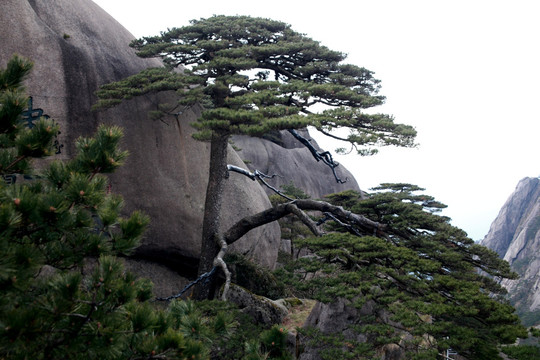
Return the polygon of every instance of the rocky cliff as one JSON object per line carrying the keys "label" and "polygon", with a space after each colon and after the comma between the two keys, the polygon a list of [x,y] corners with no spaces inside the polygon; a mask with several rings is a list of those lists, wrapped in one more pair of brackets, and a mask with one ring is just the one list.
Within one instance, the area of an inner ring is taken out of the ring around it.
{"label": "rocky cliff", "polygon": [[502,283],[508,289],[510,301],[515,306],[526,325],[540,324],[540,178],[525,178],[520,181],[515,190],[503,206],[485,238],[483,239],[482,244],[494,250],[503,258],[509,262],[512,267],[521,277],[517,280],[506,280]]}
{"label": "rocky cliff", "polygon": [[[320,161],[316,161],[306,147],[285,130],[264,138],[256,138],[245,136],[233,136],[234,145],[238,153],[252,171],[257,170],[269,175],[279,175],[266,181],[278,190],[283,185],[295,185],[312,198],[321,198],[326,195],[350,189],[361,191],[353,175],[343,166],[336,167],[336,175],[347,183],[343,184],[337,183],[330,167]],[[311,138],[311,143],[316,149],[320,150],[317,143]],[[300,131],[301,135],[309,138],[307,131]],[[266,187],[266,193],[270,194],[273,192]]]}
{"label": "rocky cliff", "polygon": [[[155,108],[160,99],[151,95],[131,100],[116,108],[100,113],[91,113],[90,108],[96,100],[95,92],[100,85],[124,78],[150,66],[161,66],[159,60],[138,58],[128,45],[133,37],[128,31],[91,0],[2,0],[0,15],[0,66],[4,66],[15,52],[35,62],[34,70],[27,82],[27,90],[33,99],[32,108],[41,110],[58,122],[62,130],[59,140],[65,146],[57,157],[67,159],[73,155],[73,140],[80,136],[91,136],[100,122],[122,126],[125,132],[123,148],[129,150],[130,155],[124,167],[110,177],[112,191],[125,195],[127,213],[140,208],[152,218],[150,228],[131,266],[154,281],[160,296],[168,295],[178,289],[177,271],[188,274],[196,268],[199,254],[204,200],[208,174],[209,144],[194,141],[191,137],[193,130],[190,124],[198,115],[197,109],[187,112],[180,117],[154,121],[147,118],[148,111]],[[224,226],[228,227],[246,215],[261,211],[271,205],[267,196],[259,184],[245,177],[235,176],[228,182],[224,204]],[[277,258],[280,236],[279,226],[274,223],[251,231],[233,246],[233,250],[245,254],[264,266],[273,267]],[[296,174],[309,174],[314,160],[302,164],[295,158],[289,158],[283,148],[275,150],[266,160],[267,164],[294,162],[289,168],[294,168]],[[318,176],[317,196],[325,189],[324,194],[358,187],[353,180],[345,188],[336,184],[330,172],[327,176]],[[229,146],[229,163],[239,166],[245,166],[242,158]],[[308,149],[295,149],[306,159],[310,157]],[[301,188],[304,184],[295,178],[295,185]],[[260,140],[250,140],[257,147]],[[245,152],[249,145],[241,144]]]}

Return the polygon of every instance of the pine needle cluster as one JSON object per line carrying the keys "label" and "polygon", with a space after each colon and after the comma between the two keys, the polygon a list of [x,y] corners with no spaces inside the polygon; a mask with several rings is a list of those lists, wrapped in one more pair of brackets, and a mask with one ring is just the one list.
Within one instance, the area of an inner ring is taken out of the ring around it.
{"label": "pine needle cluster", "polygon": [[168,90],[177,91],[179,108],[203,104],[204,108],[200,117],[193,125],[199,131],[193,136],[199,140],[209,140],[213,134],[243,134],[253,136],[261,136],[271,131],[303,128],[311,125],[329,136],[337,127],[350,129],[350,135],[342,139],[352,144],[363,155],[376,153],[371,147],[389,145],[413,147],[416,132],[412,126],[394,123],[393,117],[385,114],[368,114],[363,110],[382,104],[386,98],[378,94],[381,82],[374,77],[374,73],[364,68],[343,63],[347,55],[329,49],[318,42],[292,29],[288,24],[268,19],[245,16],[214,16],[206,19],[194,20],[187,26],[170,29],[159,36],[144,37],[130,43],[140,57],[157,57],[163,60],[165,67],[149,69],[120,81],[102,86],[97,94],[100,100],[96,108],[110,107],[134,96]]}
{"label": "pine needle cluster", "polygon": [[[416,193],[424,189],[408,184],[383,184],[365,198],[355,191],[348,191],[327,196],[328,201],[358,214],[362,214],[381,225],[381,231],[370,234],[361,234],[330,220],[326,227],[328,234],[322,237],[310,237],[295,240],[296,248],[306,247],[312,255],[300,258],[278,273],[284,281],[301,294],[330,304],[337,298],[343,299],[362,316],[351,320],[347,331],[358,335],[338,340],[335,334],[307,333],[330,358],[355,354],[360,358],[369,358],[389,344],[394,344],[403,350],[407,359],[435,358],[450,347],[469,359],[498,359],[499,344],[511,344],[519,337],[528,337],[514,310],[503,297],[505,290],[498,281],[503,278],[511,279],[517,276],[497,254],[469,239],[464,231],[451,225],[449,218],[436,214],[445,206],[430,196]],[[351,347],[345,345],[358,342],[360,336],[366,340]]]}
{"label": "pine needle cluster", "polygon": [[100,126],[94,137],[77,139],[77,155],[70,161],[48,161],[40,172],[33,169],[32,160],[49,155],[58,127],[50,119],[39,119],[31,129],[25,127],[20,115],[28,101],[22,83],[32,67],[31,62],[15,56],[0,74],[0,205],[0,358],[13,359],[202,359],[208,351],[199,339],[187,338],[181,331],[183,324],[172,308],[159,310],[149,302],[152,296],[152,287],[149,281],[137,278],[125,270],[118,256],[130,254],[139,244],[150,218],[138,211],[124,217],[122,197],[110,193],[106,173],[113,172],[128,154],[118,148],[122,133],[121,128]]}

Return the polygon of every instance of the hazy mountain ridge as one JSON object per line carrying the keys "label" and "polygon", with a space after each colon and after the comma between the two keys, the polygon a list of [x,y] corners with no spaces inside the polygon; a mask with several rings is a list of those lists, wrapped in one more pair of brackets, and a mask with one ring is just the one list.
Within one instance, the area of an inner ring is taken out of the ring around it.
{"label": "hazy mountain ridge", "polygon": [[516,308],[526,325],[540,324],[540,182],[540,178],[524,178],[518,184],[515,190],[502,207],[497,217],[493,222],[487,235],[483,240],[482,244],[494,250],[503,258],[509,262],[512,267],[521,277],[517,280],[503,280],[503,285],[508,289],[510,301]]}

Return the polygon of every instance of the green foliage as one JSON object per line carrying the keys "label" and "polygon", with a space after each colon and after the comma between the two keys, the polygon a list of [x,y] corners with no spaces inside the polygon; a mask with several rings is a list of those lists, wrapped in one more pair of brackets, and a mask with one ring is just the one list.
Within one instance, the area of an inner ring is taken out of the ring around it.
{"label": "green foliage", "polygon": [[287,331],[283,326],[275,325],[269,329],[262,332],[260,336],[261,343],[264,349],[268,354],[270,359],[288,360],[292,358],[287,349],[286,338],[287,340]]}
{"label": "green foliage", "polygon": [[[181,330],[186,327],[185,321],[177,318],[172,309],[158,310],[148,301],[152,296],[152,284],[127,272],[116,255],[129,254],[138,244],[150,219],[138,211],[127,217],[121,216],[123,204],[122,198],[107,191],[108,180],[103,174],[118,167],[127,154],[117,148],[123,132],[119,128],[100,126],[94,137],[77,139],[78,155],[69,162],[51,161],[43,165],[43,170],[28,180],[20,175],[32,173],[31,159],[49,154],[57,128],[52,121],[41,119],[30,129],[24,128],[19,115],[27,101],[20,84],[32,65],[26,61],[15,56],[0,73],[0,174],[16,176],[16,184],[0,181],[0,335],[0,359],[113,359],[156,358],[165,359],[204,358],[206,351],[202,340],[184,335]],[[222,318],[220,327],[226,327],[226,320]]]}
{"label": "green foliage", "polygon": [[[295,186],[292,181],[287,184],[281,185],[281,193],[286,196],[292,199],[308,199],[311,197],[301,189]],[[273,194],[269,196],[269,198],[273,206],[277,204],[281,204],[290,200],[278,194]]]}
{"label": "green foliage", "polygon": [[[360,309],[368,305],[375,310],[357,325],[357,331],[364,333],[368,340],[362,345],[354,344],[356,358],[371,356],[376,348],[387,343],[399,343],[415,358],[425,358],[451,347],[471,359],[496,358],[498,343],[510,343],[525,333],[512,308],[498,297],[504,291],[496,280],[500,278],[515,278],[508,265],[493,252],[476,244],[461,230],[450,225],[448,218],[435,214],[445,206],[429,196],[415,194],[422,189],[410,184],[384,184],[364,200],[361,194],[351,192],[334,196],[328,199],[382,225],[370,233],[349,228],[350,233],[340,232],[340,225],[330,222],[327,227],[329,234],[321,238],[297,240],[295,246],[308,246],[314,254],[283,270],[283,281],[296,287],[297,291],[326,302],[343,297]],[[395,122],[390,115],[363,112],[368,108],[382,104],[384,97],[378,95],[380,84],[370,70],[342,63],[346,57],[291,29],[289,25],[272,20],[242,16],[215,16],[207,19],[195,20],[188,26],[170,29],[159,36],[142,38],[131,43],[141,57],[161,57],[166,66],[159,69],[150,69],[117,83],[107,85],[100,90],[98,107],[106,107],[139,95],[166,90],[176,90],[179,95],[179,105],[185,107],[203,104],[202,114],[194,125],[198,130],[194,138],[220,144],[232,134],[260,136],[279,130],[300,128],[310,125],[330,136],[334,129],[347,128],[351,131],[343,140],[350,142],[360,155],[374,154],[373,146],[414,146],[415,129]],[[223,179],[216,177],[214,186],[206,196],[216,201],[204,214],[216,220],[220,205],[219,182]],[[211,339],[211,332],[204,332],[203,320],[186,318],[188,326],[201,342]],[[213,222],[214,229],[204,228],[203,248],[215,250],[210,244],[219,232],[219,222]],[[246,338],[241,348],[253,356],[264,357],[266,352],[257,349],[253,338]],[[225,154],[221,153],[212,158],[214,164],[224,164]],[[211,168],[209,174],[217,174],[221,169]],[[203,258],[212,259],[215,254],[205,254]],[[411,335],[406,339],[401,338],[404,331]],[[270,357],[273,350],[265,348]]]}
{"label": "green foliage", "polygon": [[303,190],[297,187],[291,182],[288,184],[281,185],[282,191],[284,194],[295,199],[308,199],[311,197],[310,196],[306,194]]}
{"label": "green foliage", "polygon": [[[384,114],[365,114],[363,110],[383,103],[385,97],[378,95],[380,81],[374,78],[372,72],[358,66],[341,63],[347,58],[343,53],[333,51],[304,35],[293,31],[287,24],[273,20],[243,16],[214,16],[207,19],[193,20],[189,26],[170,29],[158,36],[146,37],[133,41],[131,45],[140,57],[160,57],[165,64],[165,68],[149,69],[119,82],[103,86],[98,93],[100,100],[96,107],[101,108],[115,105],[123,100],[147,93],[174,89],[180,94],[179,105],[187,107],[202,103],[205,108],[194,126],[199,130],[194,136],[199,140],[209,140],[212,133],[260,136],[272,134],[277,130],[301,128],[311,125],[327,134],[336,128],[345,127],[352,130],[345,140],[359,147],[359,154],[373,153],[368,147],[384,145],[414,146],[415,130],[410,126],[395,124],[392,117]],[[313,107],[318,104],[325,104],[326,110],[318,112]],[[184,69],[180,72],[173,70],[181,65]]]}
{"label": "green foliage", "polygon": [[304,336],[304,340],[309,347],[319,348],[318,355],[324,360],[347,359],[377,359],[373,344],[370,344],[366,342],[361,342],[351,339],[346,339],[342,333],[322,334],[319,329],[311,328],[302,328],[298,331]]}
{"label": "green foliage", "polygon": [[30,158],[50,155],[53,138],[59,130],[52,120],[41,119],[37,121],[32,129],[27,129],[21,121],[21,115],[27,103],[27,98],[23,85],[23,81],[32,68],[32,63],[25,59],[15,56],[8,62],[6,69],[0,69],[0,175],[8,175],[28,173]]}
{"label": "green foliage", "polygon": [[[193,308],[192,312],[202,318],[209,319],[219,318],[221,316],[225,316],[228,327],[226,332],[216,333],[209,332],[208,341],[211,349],[209,357],[212,359],[229,360],[238,360],[289,359],[291,358],[286,349],[286,339],[287,333],[284,327],[276,325],[269,329],[265,329],[261,325],[254,323],[253,318],[245,314],[232,303],[214,300],[203,300],[205,301],[190,302],[189,305]],[[218,321],[210,320],[215,323]]]}
{"label": "green foliage", "polygon": [[274,300],[284,296],[284,287],[282,283],[278,281],[271,271],[254,263],[241,254],[235,253],[230,253],[225,256],[225,260],[232,273],[232,279],[234,283],[241,286],[258,295],[264,296]]}
{"label": "green foliage", "polygon": [[[345,55],[329,49],[308,37],[292,30],[289,25],[275,20],[245,16],[214,16],[207,19],[193,20],[189,26],[170,29],[157,36],[141,38],[130,43],[140,57],[157,57],[163,60],[165,67],[145,70],[121,81],[103,86],[98,92],[99,101],[95,108],[105,108],[140,95],[174,90],[178,95],[178,106],[167,113],[175,115],[187,108],[197,105],[202,107],[201,114],[192,125],[198,130],[193,136],[197,140],[212,141],[212,150],[206,199],[212,199],[212,205],[205,207],[202,236],[202,256],[198,271],[201,275],[213,267],[212,259],[219,253],[214,241],[221,230],[219,213],[223,199],[224,170],[227,157],[225,144],[230,136],[236,134],[255,136],[273,135],[279,130],[306,128],[309,124],[329,136],[335,128],[348,128],[350,136],[341,140],[349,142],[362,154],[374,153],[369,147],[389,145],[413,147],[416,131],[410,126],[394,123],[393,117],[383,114],[367,114],[364,110],[383,103],[385,98],[378,94],[380,83],[369,70],[354,65],[344,64]],[[197,285],[196,298],[209,297],[211,283]],[[155,118],[168,112],[162,106],[159,111],[154,111],[151,116]]]}
{"label": "green foliage", "polygon": [[540,359],[540,347],[531,345],[517,345],[513,346],[507,346],[502,348],[502,351],[512,359],[517,360],[523,360]]}
{"label": "green foliage", "polygon": [[[298,259],[294,266],[281,270],[283,281],[303,294],[328,303],[338,297],[347,299],[351,305],[360,309],[371,309],[372,319],[368,316],[358,320],[358,331],[366,336],[372,350],[387,343],[397,343],[409,352],[409,358],[451,348],[470,359],[497,358],[497,345],[511,343],[526,334],[511,306],[502,299],[505,290],[496,282],[496,278],[515,278],[508,264],[498,258],[497,254],[475,243],[461,230],[450,225],[448,218],[436,215],[436,211],[444,206],[429,196],[415,194],[420,188],[407,184],[384,184],[363,200],[359,193],[350,191],[329,196],[329,200],[380,224],[380,231],[367,235],[357,228],[356,233],[345,233],[338,224],[327,224],[329,233],[320,238],[295,239],[295,246],[307,246],[316,255]],[[411,335],[407,341],[402,336],[404,329]],[[427,335],[432,339],[429,343],[424,340]],[[479,269],[495,278],[486,276]]]}

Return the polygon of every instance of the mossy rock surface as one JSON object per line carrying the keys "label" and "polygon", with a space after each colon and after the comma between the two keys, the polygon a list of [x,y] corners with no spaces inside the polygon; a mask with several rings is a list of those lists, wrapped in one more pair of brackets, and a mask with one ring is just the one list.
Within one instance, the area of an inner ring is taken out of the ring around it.
{"label": "mossy rock surface", "polygon": [[232,284],[227,294],[227,300],[237,305],[240,311],[250,316],[256,323],[268,328],[275,324],[281,324],[287,313],[287,309],[283,306],[265,297],[257,295],[240,286]]}

